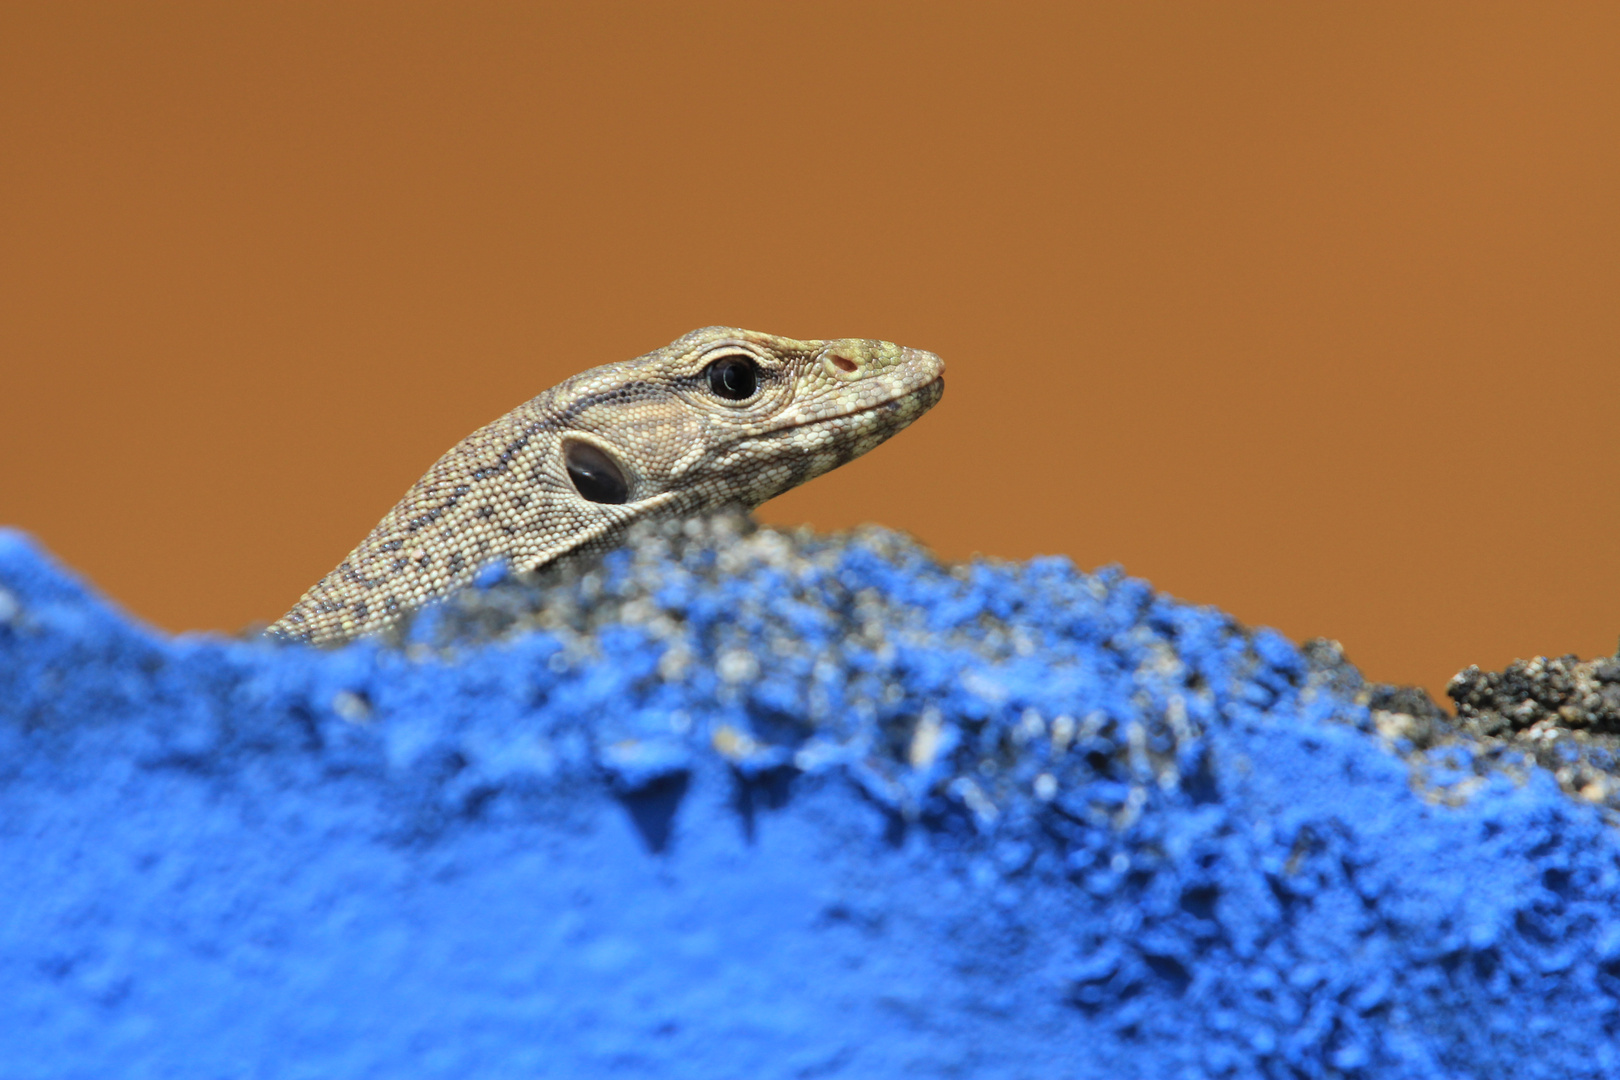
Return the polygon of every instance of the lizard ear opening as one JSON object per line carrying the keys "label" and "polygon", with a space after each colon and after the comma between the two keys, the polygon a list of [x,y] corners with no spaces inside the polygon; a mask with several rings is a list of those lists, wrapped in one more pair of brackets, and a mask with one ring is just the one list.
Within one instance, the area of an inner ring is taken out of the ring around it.
{"label": "lizard ear opening", "polygon": [[628,500],[629,486],[623,472],[616,462],[598,447],[586,442],[570,440],[563,447],[566,466],[569,476],[579,494],[588,501],[606,504],[623,504]]}

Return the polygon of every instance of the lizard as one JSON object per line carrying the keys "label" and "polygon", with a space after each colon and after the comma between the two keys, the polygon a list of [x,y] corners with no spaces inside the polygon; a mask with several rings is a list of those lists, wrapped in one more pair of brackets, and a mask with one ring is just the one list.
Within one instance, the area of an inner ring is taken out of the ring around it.
{"label": "lizard", "polygon": [[906,427],[941,399],[944,362],[931,352],[865,339],[802,341],[731,327],[707,327],[636,359],[594,368],[567,379],[469,435],[440,458],[343,561],[265,631],[272,639],[332,646],[389,629],[417,609],[443,599],[497,562],[514,572],[531,573],[567,556],[611,550],[633,522],[737,506],[746,510],[865,453]]}

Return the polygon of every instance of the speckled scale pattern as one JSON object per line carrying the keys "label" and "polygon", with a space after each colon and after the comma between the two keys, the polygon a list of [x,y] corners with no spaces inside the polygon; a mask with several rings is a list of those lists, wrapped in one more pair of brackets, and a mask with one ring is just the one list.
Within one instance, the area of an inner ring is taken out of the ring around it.
{"label": "speckled scale pattern", "polygon": [[[285,640],[328,646],[383,631],[409,612],[460,589],[493,562],[519,572],[534,571],[565,555],[606,550],[636,521],[735,506],[750,508],[864,454],[917,419],[943,394],[943,362],[932,353],[869,339],[802,341],[730,327],[708,327],[637,359],[590,369],[548,390],[470,435],[441,458],[337,568],[315,585],[267,633]],[[574,489],[564,455],[573,440],[592,444],[617,463],[630,487],[626,503],[592,503]],[[732,355],[746,356],[756,367],[758,387],[749,397],[732,402],[711,391],[705,372],[712,363]]]}

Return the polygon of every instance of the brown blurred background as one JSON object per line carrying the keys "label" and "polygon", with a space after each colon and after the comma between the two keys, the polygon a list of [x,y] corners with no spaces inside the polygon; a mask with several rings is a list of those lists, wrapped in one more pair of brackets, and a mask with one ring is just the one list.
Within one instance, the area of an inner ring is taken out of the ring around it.
{"label": "brown blurred background", "polygon": [[1620,4],[1298,4],[431,4],[7,3],[0,7],[0,522],[22,526],[140,616],[168,628],[229,628],[277,615],[338,561],[438,454],[474,428],[578,369],[640,354],[702,324],[733,323],[800,337],[873,336],[936,350],[949,361],[948,393],[934,414],[876,453],[765,507],[764,520],[833,529],[869,520],[911,531],[947,558],[1065,553],[1085,568],[1116,561],[1165,590],[1300,637],[1335,636],[1371,676],[1441,687],[1457,668],[1543,653],[1611,653],[1620,630]]}

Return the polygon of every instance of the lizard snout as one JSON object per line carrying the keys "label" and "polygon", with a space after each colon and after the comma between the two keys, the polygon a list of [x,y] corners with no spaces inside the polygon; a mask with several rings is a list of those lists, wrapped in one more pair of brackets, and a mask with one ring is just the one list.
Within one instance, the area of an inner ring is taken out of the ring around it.
{"label": "lizard snout", "polygon": [[916,368],[930,380],[943,376],[945,370],[945,364],[942,358],[932,352],[906,347],[902,349],[902,364]]}

